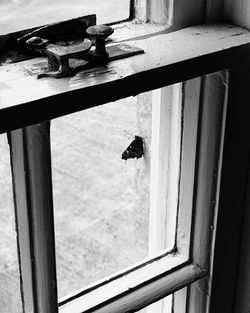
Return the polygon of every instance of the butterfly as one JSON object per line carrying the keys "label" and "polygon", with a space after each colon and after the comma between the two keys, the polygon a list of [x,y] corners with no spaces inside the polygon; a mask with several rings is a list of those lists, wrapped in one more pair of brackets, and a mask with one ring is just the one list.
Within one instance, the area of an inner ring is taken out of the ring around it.
{"label": "butterfly", "polygon": [[142,137],[138,136],[135,136],[135,138],[122,154],[121,158],[125,160],[127,160],[133,158],[140,158],[142,157],[144,152],[143,147],[143,141]]}

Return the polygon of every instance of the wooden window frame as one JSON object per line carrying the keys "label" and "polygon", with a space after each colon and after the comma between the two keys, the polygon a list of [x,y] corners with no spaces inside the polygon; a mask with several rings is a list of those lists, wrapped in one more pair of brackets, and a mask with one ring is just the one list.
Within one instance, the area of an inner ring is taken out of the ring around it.
{"label": "wooden window frame", "polygon": [[[170,34],[162,35],[160,44],[157,37],[145,39],[145,55],[137,56],[137,60],[129,60],[111,63],[113,74],[101,73],[97,80],[93,80],[90,73],[75,87],[69,90],[69,81],[65,79],[57,82],[57,92],[53,93],[48,85],[44,84],[46,96],[39,89],[43,83],[35,82],[24,78],[26,83],[31,83],[37,94],[26,95],[26,99],[18,99],[19,91],[17,87],[15,99],[3,90],[0,114],[1,132],[9,132],[16,206],[20,227],[28,231],[22,233],[24,242],[29,242],[24,260],[29,257],[26,272],[31,273],[28,277],[23,295],[26,312],[55,312],[57,304],[54,253],[54,243],[49,242],[53,235],[53,209],[51,191],[49,132],[48,124],[43,121],[139,93],[179,82],[186,81],[182,89],[184,96],[184,109],[182,155],[182,169],[180,188],[180,193],[187,184],[183,182],[193,179],[194,183],[189,185],[194,190],[180,194],[178,227],[182,232],[177,233],[175,248],[170,252],[138,265],[133,280],[134,269],[128,269],[126,274],[122,273],[81,291],[81,297],[72,294],[70,304],[66,304],[67,300],[63,300],[59,312],[83,312],[81,301],[87,305],[96,292],[102,294],[104,289],[123,281],[119,295],[116,287],[107,294],[102,303],[94,301],[92,308],[86,307],[85,312],[130,312],[141,308],[185,286],[191,286],[184,292],[189,296],[173,303],[175,310],[179,305],[190,312],[204,312],[209,307],[216,307],[212,312],[216,312],[218,293],[216,289],[219,284],[214,274],[223,258],[215,259],[220,253],[216,253],[213,262],[213,245],[218,249],[219,234],[226,228],[221,225],[215,239],[214,228],[224,209],[219,208],[225,197],[225,192],[218,192],[229,185],[226,179],[230,162],[222,163],[226,148],[232,144],[224,143],[221,134],[235,131],[235,125],[225,126],[227,103],[235,103],[235,98],[243,89],[235,82],[244,69],[236,70],[240,63],[243,68],[247,63],[246,57],[249,49],[250,37],[245,30],[227,25],[216,28],[195,27]],[[192,34],[194,43],[176,58],[160,53],[156,54],[162,57],[160,64],[154,56],[155,52],[151,50],[157,38],[157,47],[168,47],[170,41],[174,41],[170,48],[177,53],[180,40],[191,38]],[[8,76],[18,74],[19,65],[6,66],[1,72],[9,88],[13,90],[20,82],[17,77],[14,84]],[[188,81],[187,80],[224,69],[230,69],[230,81],[234,82],[227,102],[227,90],[229,85],[228,72],[216,73],[210,76]],[[210,48],[205,44],[206,34],[210,30],[212,34]],[[87,106],[77,103],[81,97],[88,99]],[[217,100],[210,96],[211,90],[218,95]],[[61,104],[67,101],[73,104],[71,107]],[[234,113],[231,104],[227,116]],[[201,44],[199,51],[195,51],[195,44]],[[212,295],[211,301],[207,301],[207,292]],[[44,238],[44,226],[49,235]],[[141,78],[145,84],[136,84]],[[238,192],[238,198],[243,199],[242,193]],[[50,268],[51,274],[43,275]],[[210,290],[211,278],[214,285]],[[186,303],[182,304],[183,299],[189,299]],[[44,183],[41,183],[40,177],[44,177]],[[176,293],[176,300],[182,295]],[[46,204],[40,201],[46,198]],[[185,236],[190,236],[191,240],[187,240]],[[135,44],[142,44],[138,39]],[[191,122],[196,116],[196,123]],[[242,165],[239,176],[243,173]],[[198,279],[196,284],[189,284]],[[53,100],[53,111],[50,109]],[[20,127],[25,127],[20,130],[14,130]],[[190,146],[197,148],[191,151]],[[39,122],[42,124],[29,126]],[[40,152],[34,153],[38,147]],[[155,264],[163,264],[159,268]],[[232,40],[235,35],[238,40]],[[19,256],[22,264],[22,255]],[[188,217],[190,222],[186,223]]]}

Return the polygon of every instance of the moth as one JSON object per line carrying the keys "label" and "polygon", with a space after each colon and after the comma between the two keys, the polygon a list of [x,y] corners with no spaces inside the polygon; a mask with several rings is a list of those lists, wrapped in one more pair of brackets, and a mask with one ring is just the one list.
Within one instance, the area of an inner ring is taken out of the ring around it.
{"label": "moth", "polygon": [[122,154],[121,158],[124,160],[127,160],[133,158],[137,158],[137,159],[142,157],[144,153],[143,145],[143,141],[142,137],[138,136],[135,136],[135,138]]}

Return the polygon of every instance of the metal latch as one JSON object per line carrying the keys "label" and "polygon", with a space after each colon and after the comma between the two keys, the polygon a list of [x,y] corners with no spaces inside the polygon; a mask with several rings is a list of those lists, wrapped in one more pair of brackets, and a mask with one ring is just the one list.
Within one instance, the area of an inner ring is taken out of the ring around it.
{"label": "metal latch", "polygon": [[[112,27],[105,25],[95,25],[87,28],[86,32],[89,38],[83,38],[77,42],[71,43],[70,42],[65,45],[51,43],[49,39],[38,36],[33,36],[29,33],[29,38],[22,38],[19,41],[22,49],[26,49],[30,53],[34,53],[40,55],[46,55],[48,62],[48,68],[44,71],[38,74],[37,78],[47,77],[62,78],[60,77],[72,76],[79,71],[98,65],[102,65],[112,60],[119,59],[145,52],[141,49],[124,43],[110,45],[106,47],[106,38],[111,35],[114,31]],[[94,38],[94,43],[89,39]]]}

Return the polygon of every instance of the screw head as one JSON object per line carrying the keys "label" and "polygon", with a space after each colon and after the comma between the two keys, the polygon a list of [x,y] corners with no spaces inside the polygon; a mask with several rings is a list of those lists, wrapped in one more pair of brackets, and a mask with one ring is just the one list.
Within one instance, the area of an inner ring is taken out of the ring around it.
{"label": "screw head", "polygon": [[49,40],[42,38],[34,36],[35,37],[32,37],[27,40],[26,39],[26,43],[25,41],[26,45],[31,46],[42,47],[48,45],[49,41]]}

